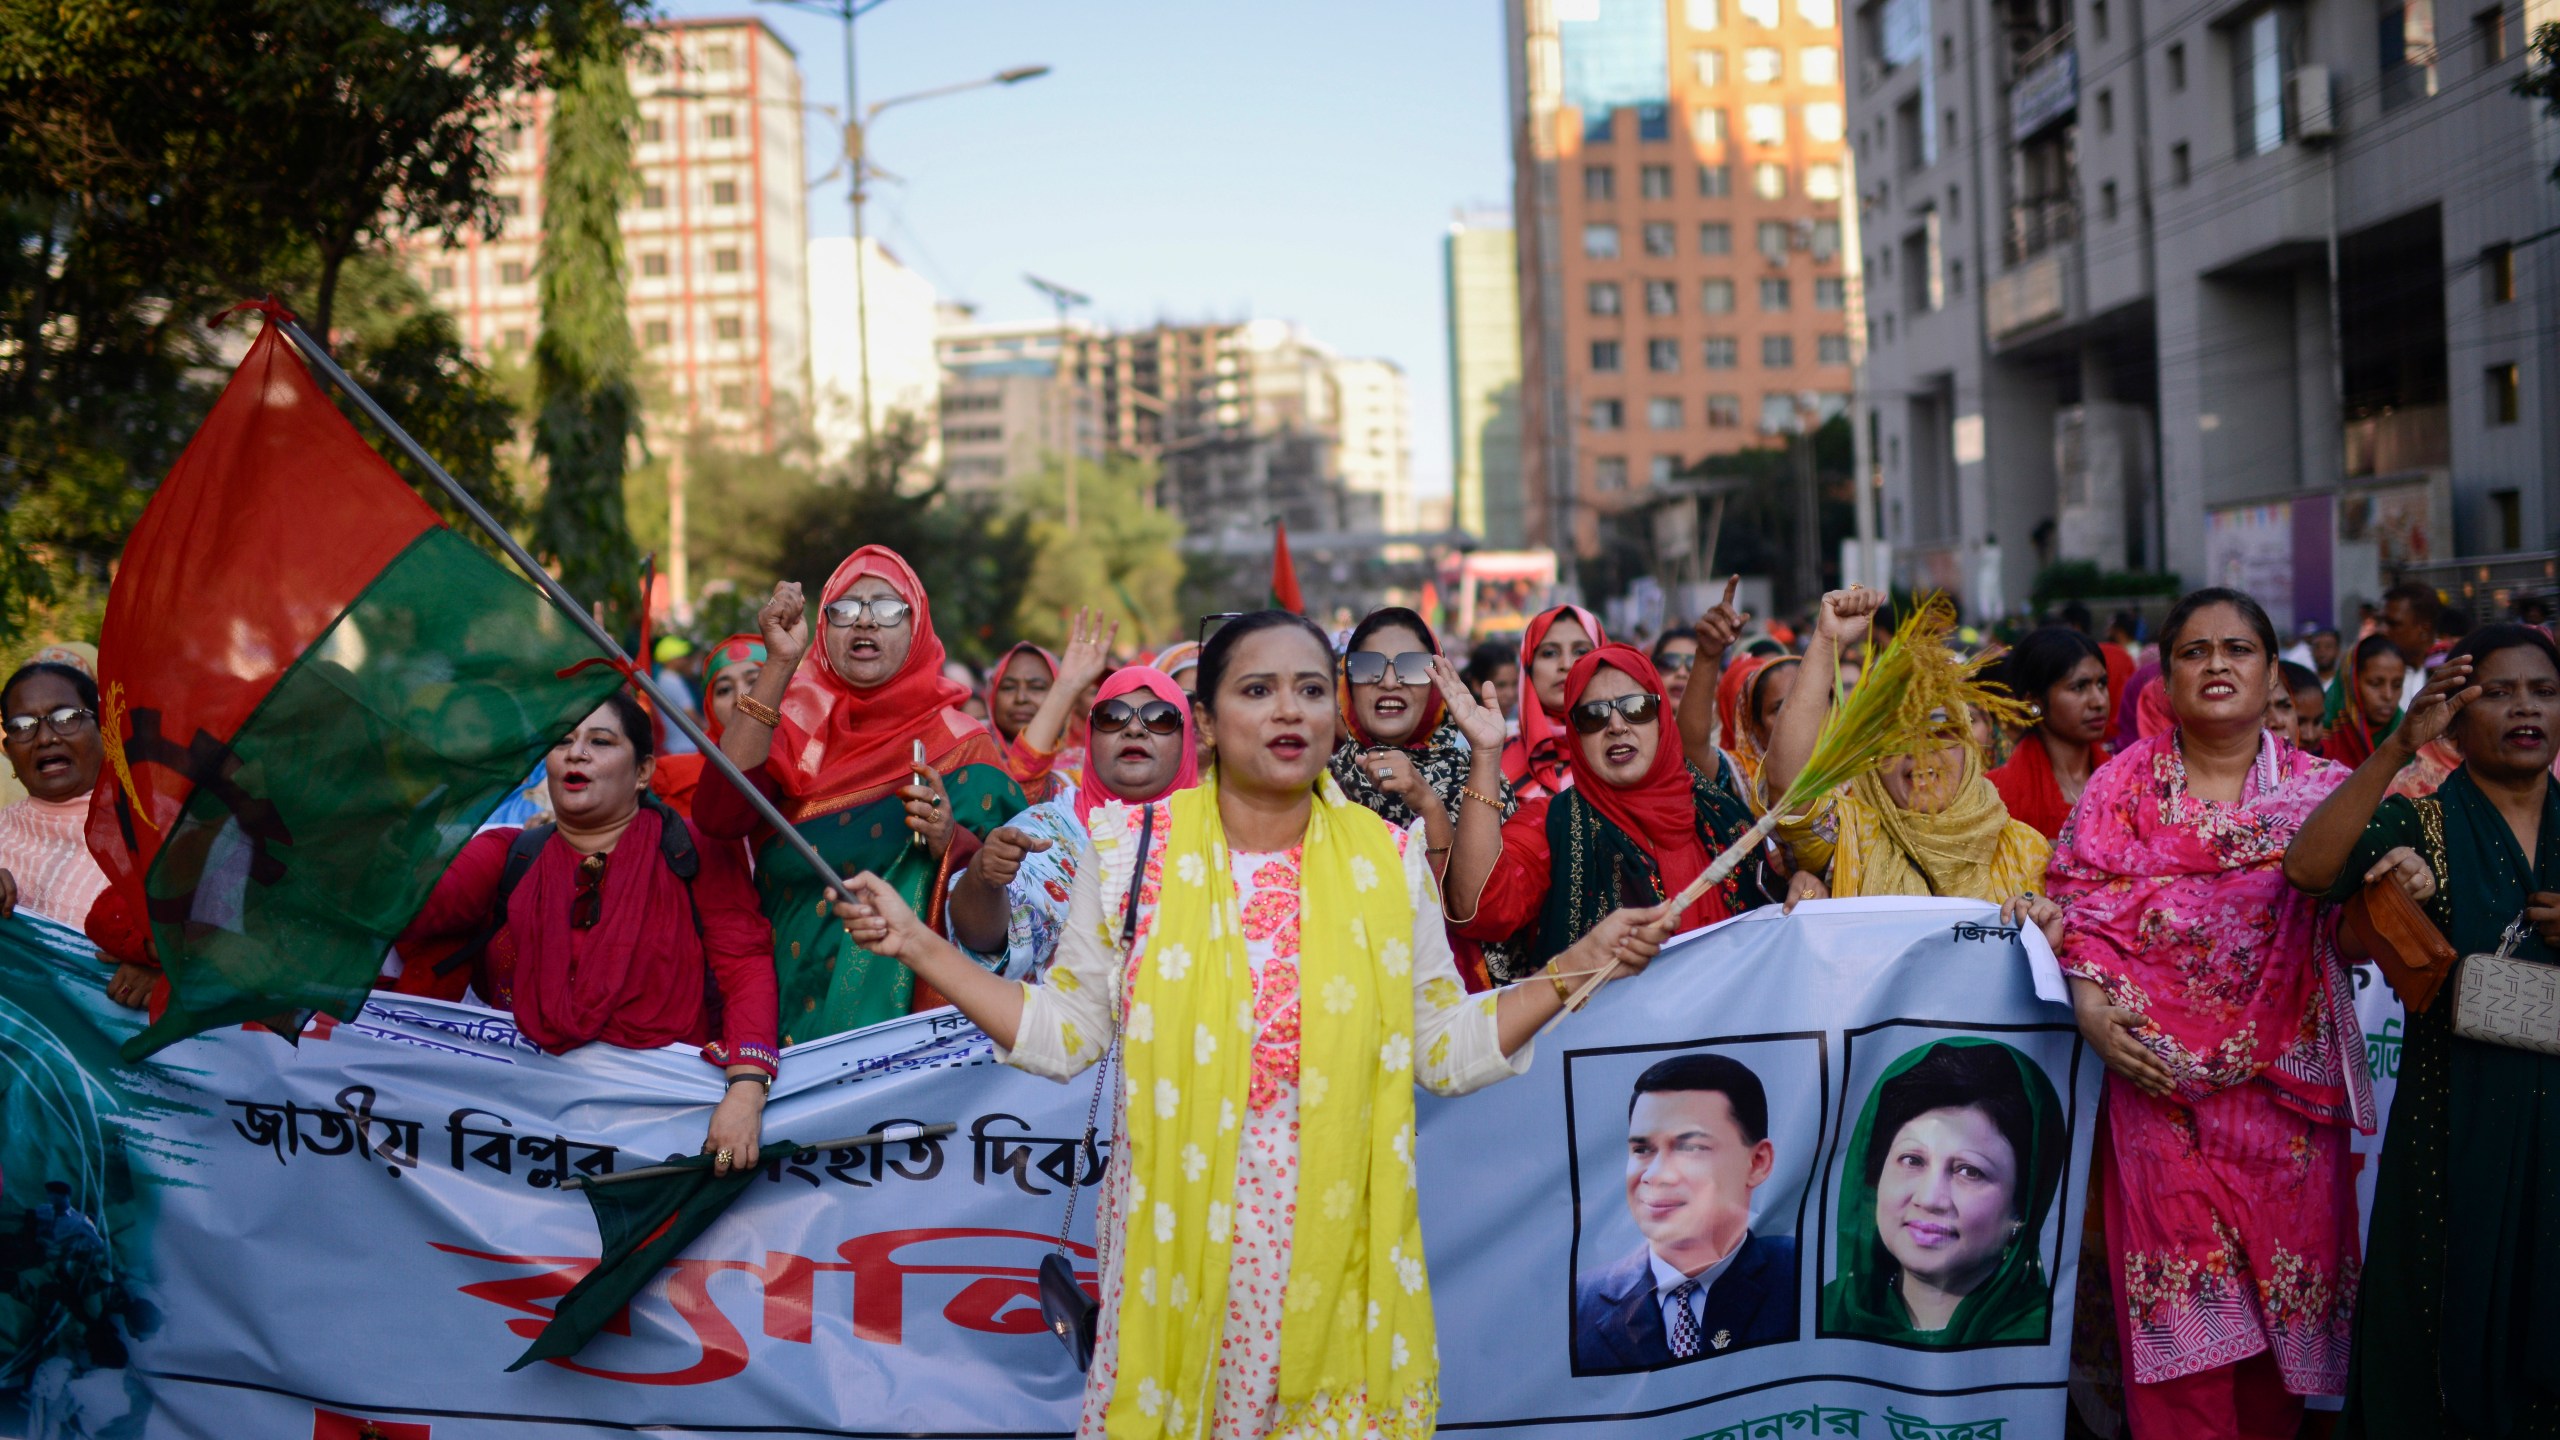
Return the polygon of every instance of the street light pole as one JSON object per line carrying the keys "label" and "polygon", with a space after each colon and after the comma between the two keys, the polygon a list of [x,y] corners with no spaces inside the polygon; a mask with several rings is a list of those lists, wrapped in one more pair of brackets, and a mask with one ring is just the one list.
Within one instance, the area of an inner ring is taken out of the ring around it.
{"label": "street light pole", "polygon": [[1072,339],[1069,329],[1069,308],[1091,305],[1090,297],[1067,287],[1028,274],[1025,281],[1052,302],[1057,318],[1059,341],[1057,372],[1064,411],[1064,443],[1062,447],[1062,463],[1065,527],[1070,536],[1079,530],[1079,511],[1076,473],[1080,385],[1071,375],[1069,364]]}

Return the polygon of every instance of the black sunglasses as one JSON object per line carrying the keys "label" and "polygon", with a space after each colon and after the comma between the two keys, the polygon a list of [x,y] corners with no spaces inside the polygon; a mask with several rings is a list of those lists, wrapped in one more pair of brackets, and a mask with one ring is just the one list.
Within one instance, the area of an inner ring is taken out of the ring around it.
{"label": "black sunglasses", "polygon": [[1352,651],[1344,657],[1345,676],[1351,684],[1374,685],[1383,683],[1391,666],[1398,682],[1408,686],[1422,686],[1431,681],[1430,663],[1434,656],[1426,651],[1406,652],[1391,656],[1371,651]]}
{"label": "black sunglasses", "polygon": [[1693,652],[1669,652],[1657,658],[1655,662],[1657,669],[1664,672],[1689,671],[1694,669],[1699,657]]}
{"label": "black sunglasses", "polygon": [[1204,647],[1213,634],[1227,622],[1242,618],[1246,612],[1217,612],[1200,616],[1196,631],[1196,639],[1198,644]]}
{"label": "black sunglasses", "polygon": [[1576,732],[1587,735],[1600,733],[1608,729],[1612,713],[1623,717],[1631,727],[1655,723],[1659,713],[1662,697],[1649,693],[1634,693],[1610,699],[1587,700],[1573,707],[1570,713],[1571,722]]}
{"label": "black sunglasses", "polygon": [[1177,734],[1183,727],[1183,716],[1179,707],[1160,698],[1150,700],[1142,706],[1134,707],[1117,697],[1100,703],[1092,711],[1091,718],[1094,729],[1099,733],[1118,734],[1126,731],[1133,722],[1141,723],[1148,732],[1161,736]]}
{"label": "black sunglasses", "polygon": [[575,887],[571,907],[571,926],[577,930],[593,929],[601,920],[602,899],[601,886],[607,860],[606,854],[597,853],[584,856],[579,863],[575,875]]}

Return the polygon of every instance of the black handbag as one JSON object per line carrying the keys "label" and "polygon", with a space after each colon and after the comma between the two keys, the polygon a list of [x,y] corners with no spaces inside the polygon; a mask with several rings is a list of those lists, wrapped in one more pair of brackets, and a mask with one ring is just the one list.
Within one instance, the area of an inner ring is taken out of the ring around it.
{"label": "black handbag", "polygon": [[[1080,1371],[1089,1371],[1096,1343],[1100,1305],[1076,1280],[1073,1257],[1067,1249],[1080,1187],[1071,1165],[1067,1206],[1056,1249],[1041,1261],[1037,1275],[1041,1310],[1050,1329],[1066,1348]],[[1140,891],[1152,837],[1152,806],[1142,810],[1142,836],[1125,903],[1122,939],[1124,952],[1134,943]],[[1097,1140],[1099,1105],[1120,1048],[1116,1036],[1112,1049],[1099,1066],[1083,1137],[1083,1150],[1091,1154]]]}

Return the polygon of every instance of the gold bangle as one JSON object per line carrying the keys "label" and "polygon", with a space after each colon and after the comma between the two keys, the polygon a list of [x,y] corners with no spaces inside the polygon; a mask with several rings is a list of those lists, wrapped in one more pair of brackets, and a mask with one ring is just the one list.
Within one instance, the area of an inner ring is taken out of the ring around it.
{"label": "gold bangle", "polygon": [[1570,1005],[1573,993],[1567,983],[1565,975],[1551,964],[1544,972],[1554,988],[1560,1004]]}
{"label": "gold bangle", "polygon": [[1500,801],[1484,794],[1467,785],[1461,785],[1462,799],[1472,799],[1499,813],[1503,807]]}
{"label": "gold bangle", "polygon": [[738,713],[764,724],[770,728],[779,728],[782,717],[778,709],[757,699],[751,694],[740,694],[733,703]]}

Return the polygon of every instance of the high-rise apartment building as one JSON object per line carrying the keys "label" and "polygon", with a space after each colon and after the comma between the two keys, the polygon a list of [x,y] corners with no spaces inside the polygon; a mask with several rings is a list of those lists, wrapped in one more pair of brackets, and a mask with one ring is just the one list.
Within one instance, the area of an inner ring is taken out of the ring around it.
{"label": "high-rise apartment building", "polygon": [[2513,93],[2537,0],[2448,9],[2441,0],[2286,0],[2201,8],[2140,0],[1867,0],[1851,18],[1852,118],[1866,274],[1865,432],[1883,483],[1885,530],[1903,583],[1957,592],[1976,615],[2023,608],[2037,570],[2056,559],[2176,573],[2185,583],[2241,585],[2284,624],[2339,621],[2398,577],[2422,578],[2487,612],[2553,585],[2560,492],[2560,188],[2549,183],[2560,127]]}
{"label": "high-rise apartment building", "polygon": [[[848,235],[808,241],[813,423],[823,459],[832,464],[846,458],[860,440],[902,414],[921,422],[923,442],[914,462],[928,472],[940,465],[940,303],[931,282],[899,261],[875,236],[862,241],[861,271],[857,272],[855,243]],[[871,369],[868,399],[872,412],[867,424],[863,416],[865,362]],[[858,317],[868,311],[868,346],[863,345],[865,327]],[[866,293],[857,295],[857,273]]]}
{"label": "high-rise apartment building", "polygon": [[1600,547],[1600,522],[1707,455],[1770,443],[1846,408],[1851,382],[1846,309],[1852,266],[1839,230],[1845,126],[1837,0],[1507,0],[1522,328],[1526,538],[1589,555]]}
{"label": "high-rise apartment building", "polygon": [[1452,523],[1498,549],[1516,549],[1525,544],[1521,470],[1521,344],[1517,253],[1509,215],[1464,217],[1453,223],[1444,246],[1452,454]]}
{"label": "high-rise apartment building", "polygon": [[1060,382],[1058,358],[1068,338],[1080,345],[1093,338],[1090,325],[1076,320],[1063,331],[1053,322],[1022,324],[978,322],[969,306],[946,303],[936,347],[941,369],[939,389],[940,443],[943,471],[953,491],[997,492],[1038,471],[1065,448],[1069,432],[1065,417],[1073,411],[1079,417],[1074,427],[1080,461],[1098,460],[1103,452],[1091,393],[1081,385]]}
{"label": "high-rise apartment building", "polygon": [[[793,51],[759,19],[661,21],[630,63],[642,118],[634,149],[635,183],[622,217],[629,313],[653,389],[652,423],[684,430],[701,426],[752,448],[774,443],[778,407],[806,409],[809,399],[809,317],[800,78]],[[551,99],[538,93],[523,98],[511,165],[497,187],[507,226],[494,241],[470,235],[460,246],[412,245],[406,253],[411,272],[459,321],[465,343],[481,353],[529,350],[540,323],[536,272]]]}
{"label": "high-rise apartment building", "polygon": [[1405,372],[1391,360],[1376,358],[1347,358],[1334,362],[1329,375],[1334,385],[1339,442],[1336,457],[1346,493],[1376,499],[1380,528],[1390,533],[1412,533],[1420,527],[1418,500],[1414,492],[1410,424],[1410,392]]}

